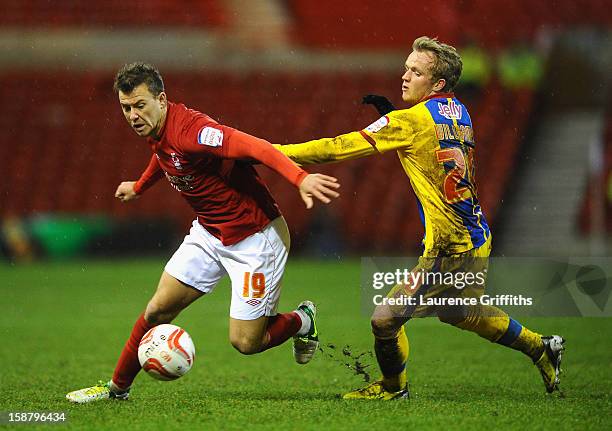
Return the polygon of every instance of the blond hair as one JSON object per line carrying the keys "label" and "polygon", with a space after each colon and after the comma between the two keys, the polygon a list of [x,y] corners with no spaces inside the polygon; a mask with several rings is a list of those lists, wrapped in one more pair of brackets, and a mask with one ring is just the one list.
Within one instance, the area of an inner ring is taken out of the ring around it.
{"label": "blond hair", "polygon": [[453,91],[460,77],[462,70],[462,60],[456,49],[452,46],[439,42],[436,38],[432,38],[425,36],[415,39],[413,46],[413,51],[428,51],[434,54],[435,60],[431,69],[432,77],[434,82],[440,79],[444,79],[446,83],[444,87],[441,91],[448,92]]}

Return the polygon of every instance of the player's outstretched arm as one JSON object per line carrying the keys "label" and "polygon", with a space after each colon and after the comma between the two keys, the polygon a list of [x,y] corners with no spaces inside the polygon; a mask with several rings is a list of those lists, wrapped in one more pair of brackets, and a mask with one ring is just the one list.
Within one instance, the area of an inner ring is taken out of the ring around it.
{"label": "player's outstretched arm", "polygon": [[135,189],[136,181],[129,181],[127,182],[122,182],[117,188],[115,193],[115,197],[119,199],[122,202],[127,202],[139,198],[139,194],[136,193]]}
{"label": "player's outstretched arm", "polygon": [[410,146],[415,136],[419,133],[430,133],[430,125],[418,118],[417,114],[408,110],[403,111],[395,111],[381,117],[364,129],[348,133],[332,138],[324,138],[296,144],[275,145],[276,148],[296,163],[304,165],[335,162],[361,158],[403,148]]}
{"label": "player's outstretched arm", "polygon": [[330,163],[370,156],[379,152],[364,137],[360,132],[352,132],[332,138],[324,138],[296,144],[273,145],[280,151],[296,163],[303,165]]}
{"label": "player's outstretched arm", "polygon": [[269,142],[236,130],[232,134],[225,148],[224,157],[235,159],[251,158],[257,160],[275,171],[297,187],[308,209],[313,207],[313,197],[324,203],[329,203],[331,199],[340,196],[336,189],[340,187],[336,178],[319,174],[309,174],[300,168],[285,155],[276,150]]}
{"label": "player's outstretched arm", "polygon": [[336,191],[340,186],[335,177],[333,177],[321,174],[308,174],[302,181],[299,186],[300,195],[308,210],[313,207],[313,196],[325,204],[332,202],[330,198],[335,198],[339,197],[339,193]]}
{"label": "player's outstretched arm", "polygon": [[[295,162],[301,165],[335,162],[370,156],[379,152],[368,138],[363,131],[357,131],[332,138],[326,138],[314,140],[299,144],[279,145],[274,145],[278,150],[282,152]],[[362,104],[372,104],[382,117],[383,116],[395,110],[394,106],[385,96],[371,94],[362,97]]]}

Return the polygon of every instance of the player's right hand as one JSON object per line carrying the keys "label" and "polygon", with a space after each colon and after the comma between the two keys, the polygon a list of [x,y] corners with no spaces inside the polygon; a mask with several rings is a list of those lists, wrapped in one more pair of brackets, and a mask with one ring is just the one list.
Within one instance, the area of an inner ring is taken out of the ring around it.
{"label": "player's right hand", "polygon": [[134,191],[134,187],[136,183],[135,181],[129,181],[127,182],[122,182],[117,188],[115,193],[115,197],[119,199],[120,201],[125,202],[130,201],[141,197]]}
{"label": "player's right hand", "polygon": [[335,198],[339,197],[339,193],[334,189],[338,189],[340,185],[335,177],[333,177],[321,174],[309,174],[302,181],[299,186],[299,192],[308,209],[313,208],[313,196],[322,202],[327,203],[331,202],[331,198]]}

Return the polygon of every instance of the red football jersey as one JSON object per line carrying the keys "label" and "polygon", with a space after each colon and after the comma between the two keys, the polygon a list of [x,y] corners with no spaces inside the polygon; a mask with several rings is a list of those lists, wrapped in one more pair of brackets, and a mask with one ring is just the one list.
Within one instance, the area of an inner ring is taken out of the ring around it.
{"label": "red football jersey", "polygon": [[262,229],[272,220],[280,216],[280,211],[270,192],[253,167],[239,158],[254,158],[261,161],[297,185],[307,174],[267,142],[218,123],[206,115],[179,104],[169,103],[167,116],[158,141],[151,138],[146,139],[154,153],[149,165],[136,184],[135,191],[140,194],[164,175],[175,189],[180,192],[195,211],[200,224],[225,245],[232,245]]}

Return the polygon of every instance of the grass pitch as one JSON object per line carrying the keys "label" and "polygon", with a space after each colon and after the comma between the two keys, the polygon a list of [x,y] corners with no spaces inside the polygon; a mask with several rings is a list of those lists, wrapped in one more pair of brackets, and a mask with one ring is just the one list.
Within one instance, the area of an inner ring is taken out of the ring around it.
{"label": "grass pitch", "polygon": [[[393,403],[342,401],[338,394],[363,385],[363,378],[341,364],[343,346],[348,345],[354,355],[373,350],[368,318],[360,310],[359,261],[289,261],[279,311],[290,310],[305,297],[317,302],[319,310],[319,327],[324,351],[334,353],[336,360],[320,353],[308,366],[294,364],[289,343],[256,356],[242,356],[228,344],[228,315],[230,295],[227,280],[190,307],[174,322],[186,328],[193,338],[197,349],[195,366],[187,376],[175,382],[158,382],[141,373],[136,379],[129,402],[106,401],[76,406],[65,401],[65,393],[109,378],[131,326],[153,292],[165,259],[143,261],[85,262],[0,266],[1,326],[2,333],[0,411],[67,411],[67,429],[269,429],[456,429],[611,429],[612,319],[590,318],[522,318],[522,323],[544,334],[557,333],[567,338],[561,387],[565,396],[547,396],[536,368],[522,355],[431,319],[414,320],[407,325],[411,351],[408,366],[412,399]],[[377,376],[375,361],[367,353],[361,358],[371,365],[372,375]],[[330,342],[338,347],[333,351],[326,347]]]}

